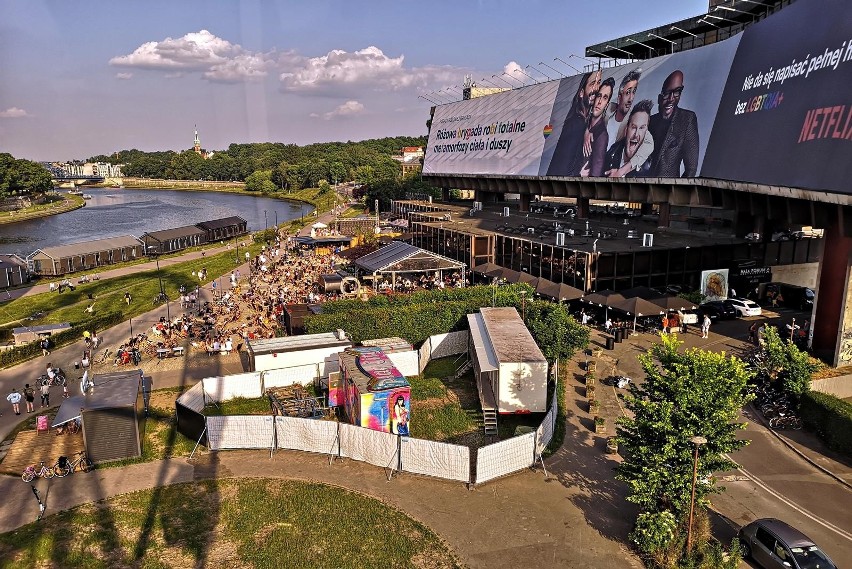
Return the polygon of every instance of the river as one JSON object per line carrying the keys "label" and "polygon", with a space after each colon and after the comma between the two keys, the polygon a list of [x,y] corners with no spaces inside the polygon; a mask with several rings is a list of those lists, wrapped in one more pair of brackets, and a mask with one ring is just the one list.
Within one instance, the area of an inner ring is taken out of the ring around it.
{"label": "river", "polygon": [[312,211],[314,206],[264,197],[218,192],[101,188],[84,188],[84,192],[92,196],[83,208],[57,215],[10,224],[0,225],[0,254],[14,253],[23,257],[41,248],[128,234],[139,237],[145,232],[174,228],[231,216],[240,216],[248,221],[249,230],[256,231],[275,224],[276,216],[279,223],[298,218]]}

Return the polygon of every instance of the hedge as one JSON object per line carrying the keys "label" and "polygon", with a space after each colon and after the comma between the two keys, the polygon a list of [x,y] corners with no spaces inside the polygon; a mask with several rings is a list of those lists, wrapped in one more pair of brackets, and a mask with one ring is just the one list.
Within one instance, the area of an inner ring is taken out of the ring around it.
{"label": "hedge", "polygon": [[801,401],[800,412],[805,426],[813,430],[833,449],[852,457],[852,404],[829,394],[813,391],[809,391],[802,396]]}
{"label": "hedge", "polygon": [[[69,344],[82,339],[84,331],[103,330],[123,322],[123,315],[119,313],[110,313],[89,319],[85,325],[75,324],[69,329],[50,335],[51,349]],[[41,348],[39,342],[32,342],[25,345],[19,346],[0,352],[0,368],[6,368],[28,360],[41,354]]]}

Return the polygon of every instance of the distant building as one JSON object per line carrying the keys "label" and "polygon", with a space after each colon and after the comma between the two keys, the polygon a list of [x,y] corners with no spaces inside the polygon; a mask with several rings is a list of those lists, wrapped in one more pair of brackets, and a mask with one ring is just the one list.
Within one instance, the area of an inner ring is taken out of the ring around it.
{"label": "distant building", "polygon": [[132,260],[143,255],[143,245],[138,239],[132,236],[121,236],[39,249],[26,258],[27,263],[32,273],[45,276],[54,276]]}
{"label": "distant building", "polygon": [[424,156],[424,147],[403,147],[401,154],[401,161],[400,159],[403,177],[404,176],[411,172],[421,171],[422,166],[422,160]]}
{"label": "distant building", "polygon": [[493,87],[480,87],[474,84],[463,89],[463,100],[469,100],[510,90],[509,88]]}
{"label": "distant building", "polygon": [[193,151],[200,156],[205,159],[211,158],[215,153],[211,151],[207,151],[202,149],[196,124],[195,130],[195,134],[193,147]]}

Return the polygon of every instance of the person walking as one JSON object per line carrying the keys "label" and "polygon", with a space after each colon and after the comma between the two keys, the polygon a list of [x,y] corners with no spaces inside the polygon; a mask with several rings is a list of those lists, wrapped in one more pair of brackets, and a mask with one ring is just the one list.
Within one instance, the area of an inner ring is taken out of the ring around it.
{"label": "person walking", "polygon": [[29,384],[25,384],[25,387],[23,392],[24,398],[26,403],[27,413],[32,413],[34,410],[33,403],[34,405],[34,400],[35,392],[33,388],[31,388]]}
{"label": "person walking", "polygon": [[124,299],[127,305],[130,305],[132,298],[129,292],[125,292],[124,295]]}
{"label": "person walking", "polygon": [[12,405],[13,411],[16,415],[20,415],[20,409],[19,404],[21,400],[21,394],[17,390],[13,388],[10,393],[7,397],[7,401],[9,401]]}
{"label": "person walking", "polygon": [[43,354],[43,358],[50,354],[49,348],[50,344],[49,345],[49,340],[47,337],[43,337],[40,343]]}
{"label": "person walking", "polygon": [[50,385],[46,382],[41,385],[41,407],[45,408],[50,406],[49,396],[50,398]]}
{"label": "person walking", "polygon": [[706,339],[709,338],[709,330],[711,323],[711,321],[708,315],[705,315],[701,328],[702,332],[702,338]]}

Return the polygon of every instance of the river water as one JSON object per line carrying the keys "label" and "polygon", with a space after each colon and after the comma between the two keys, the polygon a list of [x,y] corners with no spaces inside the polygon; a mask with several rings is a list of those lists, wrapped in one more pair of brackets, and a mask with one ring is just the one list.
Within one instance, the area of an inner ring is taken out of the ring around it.
{"label": "river water", "polygon": [[141,236],[144,232],[174,228],[231,216],[239,216],[247,220],[249,230],[255,231],[274,224],[277,218],[279,223],[306,215],[313,210],[313,206],[264,197],[218,192],[102,188],[84,188],[85,193],[93,196],[84,207],[67,213],[11,224],[0,225],[0,254],[15,253],[24,257],[39,248],[123,235]]}

